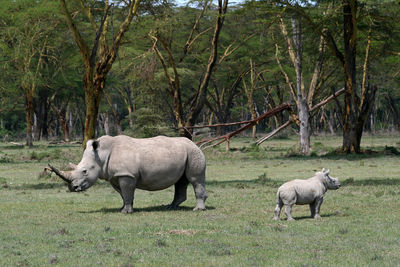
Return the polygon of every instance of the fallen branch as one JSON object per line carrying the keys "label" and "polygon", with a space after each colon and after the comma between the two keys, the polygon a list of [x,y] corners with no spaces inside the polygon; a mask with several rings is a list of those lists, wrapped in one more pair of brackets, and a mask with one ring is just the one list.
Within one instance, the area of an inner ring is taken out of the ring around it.
{"label": "fallen branch", "polygon": [[314,106],[310,109],[310,113],[319,108],[322,106],[326,105],[329,102],[340,95],[345,92],[345,88],[343,88],[339,90],[324,100]]}
{"label": "fallen branch", "polygon": [[[256,141],[256,144],[259,145],[268,139],[275,135],[282,130],[286,128],[293,122],[295,122],[294,117],[295,116],[291,116],[291,119],[289,120],[284,124],[277,128],[273,131],[265,136]],[[344,87],[314,106],[309,110],[310,113],[323,106],[330,102],[331,100],[336,99],[336,97],[340,95],[345,92],[345,91]]]}
{"label": "fallen branch", "polygon": [[257,124],[261,121],[275,114],[284,110],[290,110],[291,108],[291,104],[287,103],[285,103],[267,112],[252,120],[251,120],[245,125],[236,130],[225,135],[209,139],[204,139],[197,142],[195,143],[197,144],[201,144],[200,147],[201,148],[206,144],[208,144],[218,140],[222,140],[217,143],[211,146],[216,146],[224,142],[227,142],[227,150],[229,150],[229,146],[230,138]]}
{"label": "fallen branch", "polygon": [[267,135],[263,137],[256,141],[256,144],[259,145],[268,139],[273,136],[277,133],[289,126],[293,121],[292,120],[288,120],[288,121]]}

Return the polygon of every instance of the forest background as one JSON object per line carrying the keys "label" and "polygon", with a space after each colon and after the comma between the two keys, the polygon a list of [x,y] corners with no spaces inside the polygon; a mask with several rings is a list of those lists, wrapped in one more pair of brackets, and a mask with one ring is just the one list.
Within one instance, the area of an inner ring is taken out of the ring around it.
{"label": "forest background", "polygon": [[[398,131],[400,127],[399,101],[400,67],[400,26],[397,17],[400,6],[399,1],[246,1],[242,2],[214,1],[96,1],[2,0],[0,12],[0,138],[5,141],[26,139],[26,144],[31,147],[36,140],[86,140],[105,134],[115,135],[123,133],[137,137],[148,137],[160,134],[194,137],[199,131],[192,126],[250,120],[287,102],[292,104],[292,114],[284,112],[259,122],[253,129],[253,135],[272,131],[291,124],[300,137],[300,154],[310,154],[310,136],[314,133],[325,132],[343,135],[342,152],[360,152],[360,144],[363,131]],[[235,130],[237,126],[206,128],[207,134],[218,135]],[[317,105],[335,93],[340,92],[326,105]]]}

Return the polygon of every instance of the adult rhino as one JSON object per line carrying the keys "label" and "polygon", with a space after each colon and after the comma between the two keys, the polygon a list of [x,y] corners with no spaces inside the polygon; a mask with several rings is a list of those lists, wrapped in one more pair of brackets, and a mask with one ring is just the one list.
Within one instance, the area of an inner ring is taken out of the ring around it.
{"label": "adult rhino", "polygon": [[160,136],[152,138],[137,139],[121,135],[116,137],[103,136],[95,140],[88,140],[82,159],[78,165],[71,164],[73,171],[60,171],[49,164],[50,169],[67,182],[70,191],[79,192],[87,189],[95,183],[98,178],[109,181],[115,190],[120,193],[123,201],[122,213],[133,213],[133,207],[134,193],[136,188],[152,191],[165,189],[173,185],[176,187],[173,202],[167,207],[176,208],[186,200],[187,187],[190,182],[193,186],[197,204],[194,210],[205,210],[205,201],[207,197],[205,186],[205,179],[206,161],[203,153],[193,142],[186,138],[180,137],[175,138]]}

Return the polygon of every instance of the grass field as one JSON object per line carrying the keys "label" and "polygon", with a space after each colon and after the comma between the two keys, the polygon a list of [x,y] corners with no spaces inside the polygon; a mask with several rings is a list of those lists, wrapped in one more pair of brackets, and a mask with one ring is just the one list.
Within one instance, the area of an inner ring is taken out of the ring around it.
{"label": "grass field", "polygon": [[[303,157],[296,155],[297,138],[273,139],[266,142],[259,148],[253,146],[250,139],[232,139],[232,151],[225,152],[224,147],[205,150],[207,161],[207,211],[193,212],[195,201],[192,187],[188,188],[188,199],[179,210],[170,211],[163,208],[173,200],[173,188],[157,192],[136,191],[133,215],[125,215],[118,213],[123,201],[107,182],[99,182],[84,193],[70,193],[60,180],[40,174],[49,161],[59,167],[65,167],[69,161],[78,163],[82,154],[79,145],[51,145],[40,143],[30,150],[0,142],[0,266],[244,266],[400,266],[400,154],[400,135],[365,136],[362,145],[366,152],[362,155],[337,155],[333,151],[341,145],[341,138],[332,136],[312,137],[313,156]],[[286,221],[284,213],[281,221],[272,221],[276,190],[283,182],[296,178],[308,178],[323,167],[330,169],[332,177],[339,177],[342,187],[337,191],[328,191],[321,209],[322,220],[309,219],[309,206],[295,206],[293,212],[296,221]]]}

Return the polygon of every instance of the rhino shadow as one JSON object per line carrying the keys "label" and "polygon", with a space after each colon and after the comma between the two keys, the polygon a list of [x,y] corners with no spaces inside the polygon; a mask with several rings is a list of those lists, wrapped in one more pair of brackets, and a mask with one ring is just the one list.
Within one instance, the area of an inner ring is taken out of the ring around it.
{"label": "rhino shadow", "polygon": [[[335,213],[320,214],[321,218],[327,218],[331,217],[338,216],[341,214],[337,212],[333,212]],[[314,220],[314,219],[310,217],[312,216],[307,215],[309,216],[294,216],[292,217],[296,220],[304,220],[308,219],[310,220]],[[283,219],[286,220],[286,219],[287,218]]]}
{"label": "rhino shadow", "polygon": [[[157,206],[148,207],[140,208],[133,208],[133,214],[139,212],[162,212],[181,211],[192,211],[194,207],[182,206],[174,209],[170,209],[166,208],[169,206],[165,205],[161,205]],[[101,208],[101,209],[89,211],[80,211],[79,213],[89,214],[94,213],[119,213],[121,209],[122,208]],[[213,210],[216,208],[214,207],[206,206],[207,210]]]}

